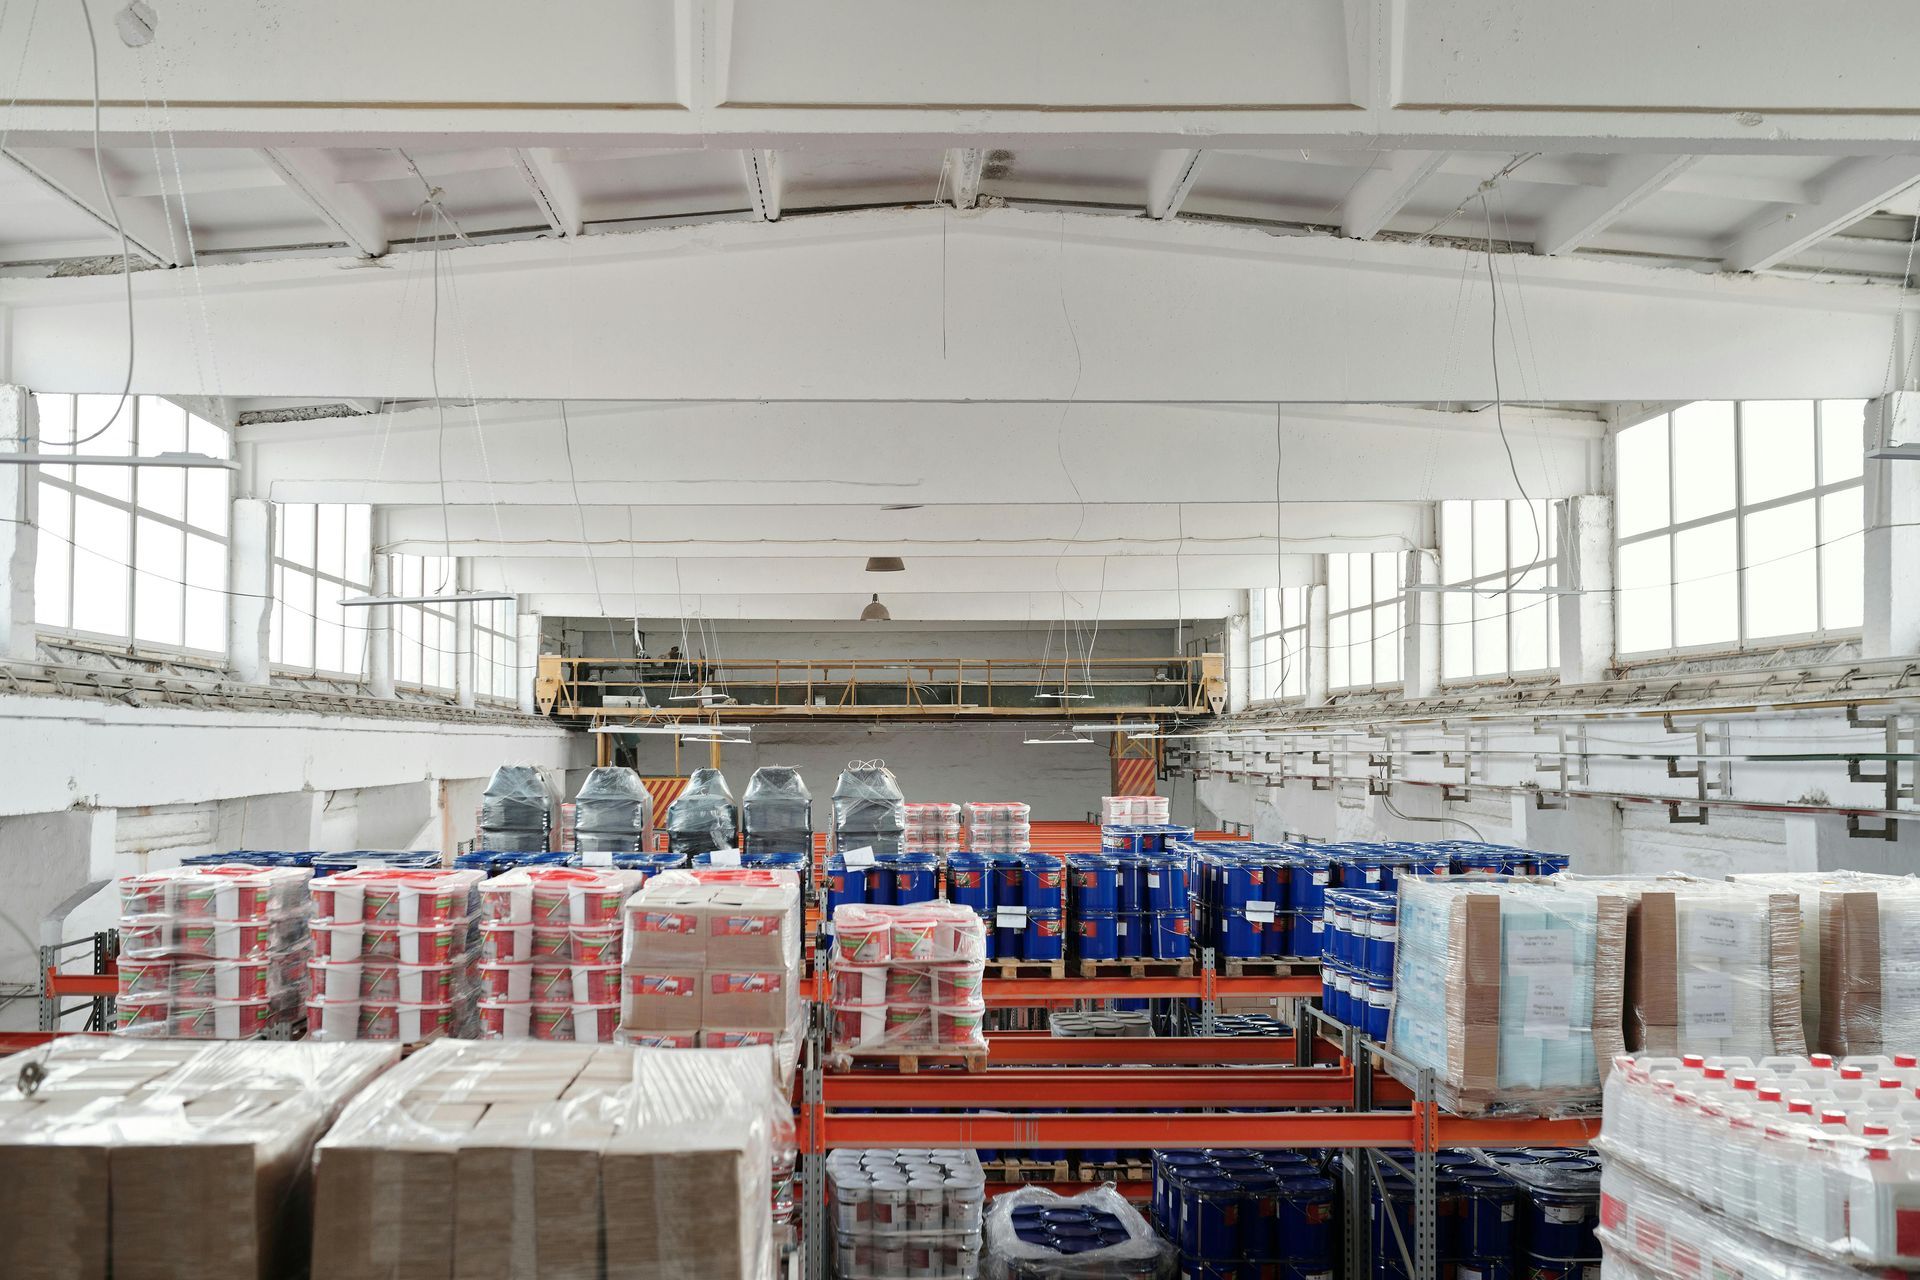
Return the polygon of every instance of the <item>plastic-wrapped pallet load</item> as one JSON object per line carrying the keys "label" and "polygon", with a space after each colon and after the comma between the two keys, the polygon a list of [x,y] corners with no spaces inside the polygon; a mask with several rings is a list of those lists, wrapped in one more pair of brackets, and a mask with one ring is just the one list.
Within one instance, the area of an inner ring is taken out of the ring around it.
{"label": "plastic-wrapped pallet load", "polygon": [[653,834],[653,799],[633,770],[622,767],[603,767],[592,770],[585,779],[574,802],[574,847],[581,855],[650,852]]}
{"label": "plastic-wrapped pallet load", "polygon": [[1920,881],[1906,880],[1896,884],[1824,888],[1820,894],[1820,1047],[1841,1055],[1882,1053],[1889,1047],[1920,1045]]}
{"label": "plastic-wrapped pallet load", "polygon": [[308,993],[309,923],[313,910],[308,869],[223,865],[180,867],[123,878],[119,883],[121,912],[115,1031],[125,1034],[201,1039],[247,1039],[292,1029],[302,1017]]}
{"label": "plastic-wrapped pallet load", "polygon": [[[397,1060],[399,1047],[270,1042],[215,1044],[67,1037],[9,1058],[0,1093],[0,1274],[11,1280],[107,1280],[109,1276],[194,1280],[270,1280],[305,1273],[311,1149],[348,1097]],[[29,1065],[43,1074],[30,1092],[20,1086]]]}
{"label": "plastic-wrapped pallet load", "polygon": [[1806,1043],[1809,1049],[1830,1049],[1821,1042],[1821,994],[1822,988],[1820,895],[1827,890],[1869,890],[1879,886],[1912,883],[1908,878],[1849,871],[1744,874],[1727,876],[1728,882],[1779,892],[1792,892],[1800,899],[1802,992],[1801,1009]]}
{"label": "plastic-wrapped pallet load", "polygon": [[995,802],[969,801],[963,806],[968,850],[978,853],[1027,853],[1031,847],[1030,806],[1023,802]]}
{"label": "plastic-wrapped pallet load", "polygon": [[1441,1104],[1462,1114],[1551,1114],[1588,1109],[1598,1103],[1603,1074],[1622,1050],[1621,1022],[1628,899],[1572,885],[1526,880],[1409,877],[1401,882],[1390,1046],[1398,1057],[1434,1072]]}
{"label": "plastic-wrapped pallet load", "polygon": [[995,1197],[986,1216],[981,1271],[984,1280],[1169,1280],[1176,1274],[1177,1256],[1171,1246],[1159,1237],[1133,1206],[1113,1186],[1105,1186],[1067,1198],[1041,1188],[1024,1188]]}
{"label": "plastic-wrapped pallet load", "polygon": [[811,795],[797,769],[786,766],[762,766],[753,773],[742,798],[743,852],[749,855],[805,854],[810,858],[812,850],[812,822]]}
{"label": "plastic-wrapped pallet load", "polygon": [[838,777],[833,797],[832,852],[839,853],[865,848],[885,857],[902,851],[905,822],[905,801],[895,776],[882,760],[850,762]]}
{"label": "plastic-wrapped pallet load", "polygon": [[961,849],[961,805],[950,802],[909,802],[903,805],[904,825],[902,848],[906,853],[928,853],[941,856],[949,855]]}
{"label": "plastic-wrapped pallet load", "polygon": [[977,1153],[969,1149],[894,1150],[890,1149],[839,1149],[829,1155],[826,1166],[836,1274],[842,1280],[910,1280],[914,1277],[944,1277],[953,1280],[975,1280],[982,1237],[985,1178]]}
{"label": "plastic-wrapped pallet load", "polygon": [[506,873],[479,885],[481,958],[476,967],[480,989],[479,1012],[483,1036],[610,1043],[620,1018],[623,907],[645,878],[644,872],[592,868],[538,867]]}
{"label": "plastic-wrapped pallet load", "polygon": [[834,913],[835,939],[831,972],[832,1052],[839,1062],[863,1055],[889,1056],[985,1053],[983,988],[985,931],[981,917],[968,907],[940,901],[904,906],[845,904]]}
{"label": "plastic-wrapped pallet load", "polygon": [[412,1043],[445,1036],[468,1037],[477,1034],[476,995],[477,888],[483,874],[475,869],[399,870],[363,869],[313,880],[313,959],[310,966],[311,988],[307,1010],[309,1036],[322,1040],[395,1040]]}
{"label": "plastic-wrapped pallet load", "polygon": [[535,767],[522,765],[503,765],[496,769],[483,795],[480,810],[480,843],[485,849],[510,852],[532,852],[548,850],[553,802],[545,781]]}
{"label": "plastic-wrapped pallet load", "polygon": [[661,1280],[681,1276],[762,1280],[773,1273],[772,1170],[782,1149],[791,1150],[791,1108],[776,1086],[770,1051],[764,1048],[672,1052],[529,1042],[439,1042],[423,1049],[358,1097],[319,1145],[315,1167],[314,1276],[337,1280],[433,1275],[468,1280],[504,1280],[528,1276],[590,1280]]}
{"label": "plastic-wrapped pallet load", "polygon": [[720,771],[711,767],[693,770],[686,787],[668,808],[666,824],[670,851],[684,855],[738,848],[738,820],[731,791]]}

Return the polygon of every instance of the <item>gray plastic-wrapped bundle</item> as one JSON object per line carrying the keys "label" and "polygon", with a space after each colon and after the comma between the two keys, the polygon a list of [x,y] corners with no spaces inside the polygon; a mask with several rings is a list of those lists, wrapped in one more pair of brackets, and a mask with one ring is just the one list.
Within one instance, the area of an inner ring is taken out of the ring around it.
{"label": "gray plastic-wrapped bundle", "polygon": [[669,806],[666,823],[671,852],[691,854],[737,847],[737,817],[732,794],[721,772],[711,767],[693,770],[683,794]]}
{"label": "gray plastic-wrapped bundle", "polygon": [[579,1280],[654,1280],[695,1275],[720,1280],[761,1280],[775,1273],[772,1210],[774,1165],[792,1159],[792,1110],[778,1089],[770,1048],[662,1050],[525,1041],[461,1042],[440,1040],[421,1050],[358,1096],[319,1145],[315,1166],[313,1275],[317,1277],[567,1277]]}
{"label": "gray plastic-wrapped bundle", "polygon": [[[984,1280],[1171,1280],[1179,1264],[1176,1253],[1112,1185],[1104,1186],[1068,1198],[1041,1188],[1023,1188],[994,1198],[987,1212],[980,1274]],[[1087,1237],[1098,1240],[1115,1242],[1088,1248]]]}
{"label": "gray plastic-wrapped bundle", "polygon": [[882,760],[850,762],[840,775],[833,796],[833,852],[843,853],[849,849],[866,848],[883,855],[899,852],[905,825],[905,801],[896,779]]}
{"label": "gray plastic-wrapped bundle", "polygon": [[589,772],[575,800],[575,841],[577,853],[629,853],[650,851],[653,840],[653,800],[633,769],[622,767],[601,767]]}
{"label": "gray plastic-wrapped bundle", "polygon": [[524,765],[503,765],[496,769],[483,795],[480,813],[480,845],[484,850],[503,852],[539,852],[547,850],[551,821],[552,799],[544,780],[536,768]]}
{"label": "gray plastic-wrapped bundle", "polygon": [[745,852],[759,854],[810,853],[812,848],[812,822],[811,795],[797,769],[787,766],[763,766],[755,770],[743,796],[742,813]]}

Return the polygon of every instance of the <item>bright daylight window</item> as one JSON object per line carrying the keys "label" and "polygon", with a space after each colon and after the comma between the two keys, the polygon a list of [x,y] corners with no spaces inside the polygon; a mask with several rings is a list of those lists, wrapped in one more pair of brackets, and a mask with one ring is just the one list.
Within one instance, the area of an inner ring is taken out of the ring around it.
{"label": "bright daylight window", "polygon": [[517,636],[514,602],[504,601],[475,602],[470,606],[473,610],[476,696],[480,698],[511,699],[517,697]]}
{"label": "bright daylight window", "polygon": [[1255,589],[1251,594],[1250,615],[1249,696],[1253,702],[1298,697],[1305,695],[1307,666],[1307,587]]}
{"label": "bright daylight window", "polygon": [[1493,500],[1440,502],[1440,581],[1448,587],[1473,587],[1472,593],[1451,591],[1441,594],[1442,679],[1461,680],[1543,671],[1557,665],[1557,613],[1554,596],[1511,592],[1507,589],[1557,586],[1555,505],[1543,500]]}
{"label": "bright daylight window", "polygon": [[1380,686],[1401,679],[1401,639],[1404,611],[1400,552],[1359,552],[1328,555],[1329,689]]}
{"label": "bright daylight window", "polygon": [[341,607],[342,598],[370,594],[370,508],[364,504],[277,504],[274,510],[273,605],[270,638],[270,661],[276,665],[323,674],[361,676],[366,673],[367,609]]}
{"label": "bright daylight window", "polygon": [[1697,402],[1625,429],[1615,436],[1617,648],[1621,654],[1737,647],[1856,630],[1861,626],[1863,589],[1862,472],[1864,401]]}
{"label": "bright daylight window", "polygon": [[[37,624],[134,646],[222,655],[226,651],[228,543],[231,472],[217,468],[41,466],[37,493],[39,530],[34,607]],[[41,452],[148,456],[171,452],[192,452],[225,459],[232,451],[228,433],[158,396],[129,397],[115,421],[119,395],[36,394]],[[83,440],[76,450],[65,442]]]}
{"label": "bright daylight window", "polygon": [[[394,670],[397,684],[439,691],[452,691],[455,687],[455,604],[389,605],[393,622]],[[457,590],[454,558],[396,554],[391,557],[392,594],[400,596],[445,595]]]}

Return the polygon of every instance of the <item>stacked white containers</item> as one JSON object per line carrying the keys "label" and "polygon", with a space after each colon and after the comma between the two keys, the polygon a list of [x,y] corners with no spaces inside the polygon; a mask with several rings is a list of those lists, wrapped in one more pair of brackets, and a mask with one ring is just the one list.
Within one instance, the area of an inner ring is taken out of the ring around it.
{"label": "stacked white containers", "polygon": [[483,1036],[610,1043],[620,1019],[622,908],[647,877],[642,871],[537,866],[509,872],[480,884],[479,1012]]}
{"label": "stacked white containers", "polygon": [[1158,796],[1107,796],[1102,798],[1102,826],[1147,825],[1162,825],[1170,822],[1169,798]]}
{"label": "stacked white containers", "polygon": [[901,850],[907,853],[930,853],[943,856],[961,849],[961,805],[950,802],[908,802],[903,805],[904,827]]}
{"label": "stacked white containers", "polygon": [[888,1149],[840,1149],[829,1155],[826,1166],[833,1225],[837,1275],[844,1280],[906,1280],[938,1277],[944,1280],[972,1280],[978,1273],[985,1181],[977,1153],[969,1149],[896,1150]]}
{"label": "stacked white containers", "polygon": [[[1820,1260],[1878,1267],[1920,1267],[1920,1066],[1913,1055],[1847,1058],[1783,1056],[1762,1059],[1694,1057],[1619,1059],[1607,1083],[1600,1148],[1607,1158],[1601,1238],[1610,1250],[1666,1271],[1685,1253],[1696,1258],[1688,1274],[1817,1274]],[[1723,1215],[1739,1238],[1721,1267],[1699,1256],[1704,1238]],[[1772,1242],[1764,1251],[1774,1260],[1764,1271],[1729,1267],[1741,1247],[1752,1249],[1754,1232]]]}
{"label": "stacked white containers", "polygon": [[842,1062],[858,1055],[964,1054],[985,1051],[983,990],[985,927],[981,917],[965,905],[936,901],[904,906],[841,904],[834,913],[835,941],[831,974],[832,1051]]}
{"label": "stacked white containers", "polygon": [[314,944],[308,1017],[310,1037],[321,1040],[397,1040],[410,1043],[445,1037],[472,1038],[476,1033],[475,947],[480,870],[400,870],[365,868],[313,880]]}
{"label": "stacked white containers", "polygon": [[181,867],[124,878],[119,885],[121,904],[116,1030],[122,1033],[193,1039],[246,1039],[291,1029],[300,1019],[307,989],[308,922],[312,912],[309,870],[234,865]]}
{"label": "stacked white containers", "polygon": [[968,850],[979,853],[1025,853],[1030,851],[1030,806],[1022,802],[991,802],[969,801],[964,806]]}

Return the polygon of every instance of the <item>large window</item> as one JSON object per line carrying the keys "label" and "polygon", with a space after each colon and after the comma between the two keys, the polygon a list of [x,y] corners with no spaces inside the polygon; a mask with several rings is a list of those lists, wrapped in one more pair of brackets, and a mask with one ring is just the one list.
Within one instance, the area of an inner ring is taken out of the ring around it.
{"label": "large window", "polygon": [[1446,679],[1472,679],[1546,670],[1556,665],[1557,625],[1554,597],[1527,592],[1557,585],[1555,512],[1550,502],[1517,500],[1444,501],[1440,505],[1440,581],[1445,586],[1472,590],[1441,593],[1442,676]]}
{"label": "large window", "polygon": [[518,692],[517,672],[518,652],[516,622],[513,601],[492,601],[473,603],[476,696],[480,698],[515,699]]}
{"label": "large window", "polygon": [[1698,402],[1622,430],[1615,437],[1617,648],[1621,654],[1735,647],[1856,630],[1861,626],[1863,585],[1862,472],[1864,401]]}
{"label": "large window", "polygon": [[[448,603],[390,606],[393,630],[395,683],[435,691],[452,691],[455,687],[455,605]],[[392,594],[400,596],[447,595],[457,590],[454,558],[396,554],[391,557]]]}
{"label": "large window", "polygon": [[[228,532],[231,472],[217,468],[45,466],[38,469],[39,540],[34,605],[37,624],[135,646],[220,654],[226,650]],[[148,456],[179,451],[229,458],[232,444],[226,432],[160,397],[129,397],[116,418],[117,395],[36,394],[41,452]]]}
{"label": "large window", "polygon": [[1365,687],[1393,683],[1401,678],[1401,642],[1404,608],[1400,553],[1394,552],[1332,554],[1328,556],[1329,688]]}
{"label": "large window", "polygon": [[270,639],[270,661],[276,665],[322,674],[361,676],[366,672],[367,609],[341,607],[341,599],[370,593],[369,507],[363,504],[277,504],[274,510],[273,606]]}
{"label": "large window", "polygon": [[1301,697],[1305,695],[1308,657],[1306,616],[1307,587],[1254,589],[1251,593],[1249,698],[1256,701]]}

